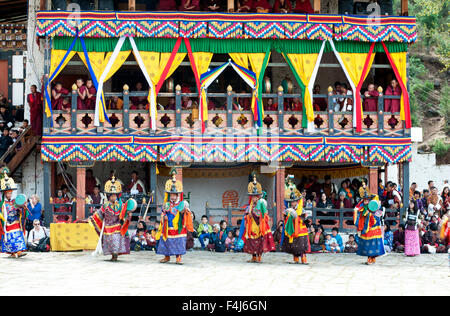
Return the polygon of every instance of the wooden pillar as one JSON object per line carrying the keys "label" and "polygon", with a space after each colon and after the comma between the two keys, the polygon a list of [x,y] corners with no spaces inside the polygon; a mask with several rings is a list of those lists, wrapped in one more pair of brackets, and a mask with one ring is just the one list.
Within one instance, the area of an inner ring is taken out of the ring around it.
{"label": "wooden pillar", "polygon": [[320,14],[321,0],[314,0],[314,13],[316,14]]}
{"label": "wooden pillar", "polygon": [[57,187],[57,163],[55,162],[50,162],[50,175],[49,173],[50,179],[50,196],[51,196],[56,193]]}
{"label": "wooden pillar", "polygon": [[405,213],[406,208],[409,206],[409,198],[410,200],[409,191],[410,186],[409,169],[409,161],[408,163],[407,161],[402,163],[402,171],[403,169],[402,176],[403,184],[402,188],[403,196],[403,208],[401,208],[400,213],[400,219],[402,219]]}
{"label": "wooden pillar", "polygon": [[128,11],[135,11],[136,6],[135,5],[135,0],[128,0]]}
{"label": "wooden pillar", "polygon": [[87,168],[78,166],[76,170],[77,184],[76,208],[76,210],[77,219],[84,219],[85,217],[86,191],[85,184],[86,186],[86,169]]}
{"label": "wooden pillar", "polygon": [[378,190],[378,167],[369,167],[369,189],[371,194],[377,194]]}
{"label": "wooden pillar", "polygon": [[43,162],[43,166],[44,170],[43,169],[44,183],[44,196],[42,202],[42,204],[44,212],[44,223],[47,228],[53,220],[52,211],[52,206],[50,205],[50,201],[51,193],[50,195],[51,170],[50,172],[51,167],[51,163],[49,162]]}
{"label": "wooden pillar", "polygon": [[234,0],[228,0],[227,2],[227,6],[228,12],[233,12],[235,11],[234,6]]}
{"label": "wooden pillar", "polygon": [[401,15],[404,16],[408,16],[408,0],[401,0]]}
{"label": "wooden pillar", "polygon": [[[282,213],[284,209],[284,203],[285,181],[285,168],[281,167],[277,169],[276,174],[276,201],[275,199],[277,214],[277,221],[278,221],[283,218],[282,217]],[[278,225],[274,222],[274,226]]]}
{"label": "wooden pillar", "polygon": [[385,186],[388,180],[388,169],[389,165],[387,163],[385,166],[384,180],[384,184]]}
{"label": "wooden pillar", "polygon": [[176,179],[182,182],[183,180],[183,171],[182,167],[177,167],[175,168],[177,173],[176,174]]}

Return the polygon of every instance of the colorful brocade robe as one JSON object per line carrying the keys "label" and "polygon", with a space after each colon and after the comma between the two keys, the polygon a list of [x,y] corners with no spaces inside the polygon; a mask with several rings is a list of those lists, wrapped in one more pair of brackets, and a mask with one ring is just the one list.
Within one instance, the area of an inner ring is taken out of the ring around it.
{"label": "colorful brocade robe", "polygon": [[447,216],[444,216],[441,225],[440,234],[440,238],[447,248],[448,247],[450,246],[450,227],[449,220]]}
{"label": "colorful brocade robe", "polygon": [[360,201],[354,209],[354,221],[358,234],[358,247],[357,254],[363,256],[376,257],[385,254],[383,239],[383,233],[380,224],[381,220],[379,211],[375,212],[369,211],[367,203],[365,206],[364,201]]}
{"label": "colorful brocade robe", "polygon": [[248,206],[245,212],[244,218],[241,224],[241,235],[244,242],[244,252],[258,255],[275,250],[275,246],[269,223],[269,217],[267,207],[267,201],[261,198],[256,204],[256,206],[252,203]]}
{"label": "colorful brocade robe", "polygon": [[[188,231],[193,232],[193,225],[192,216],[189,209],[189,203],[186,201],[179,201],[174,203],[170,201],[165,203],[162,208],[160,225],[158,231],[156,235],[156,240],[162,239],[166,240],[169,238],[186,237]],[[167,216],[167,219],[162,220],[163,216]]]}
{"label": "colorful brocade robe", "polygon": [[301,216],[303,212],[303,199],[300,199],[296,210],[295,211],[297,215],[296,217],[286,210],[284,213],[285,217],[284,222],[284,229],[285,235],[288,239],[287,242],[292,243],[294,239],[303,236],[308,236],[308,230]]}
{"label": "colorful brocade robe", "polygon": [[25,229],[25,222],[27,218],[30,214],[26,208],[17,208],[15,205],[15,199],[11,200],[3,200],[1,203],[1,208],[0,219],[1,252],[11,254],[26,250]]}
{"label": "colorful brocade robe", "polygon": [[127,216],[127,203],[123,203],[119,200],[113,203],[109,201],[104,204],[101,209],[95,212],[89,219],[89,223],[95,228],[96,232],[100,235],[104,224],[105,226],[103,230],[102,243],[103,252],[105,255],[116,254],[129,254],[130,250],[130,241],[127,233],[130,222],[130,220]]}

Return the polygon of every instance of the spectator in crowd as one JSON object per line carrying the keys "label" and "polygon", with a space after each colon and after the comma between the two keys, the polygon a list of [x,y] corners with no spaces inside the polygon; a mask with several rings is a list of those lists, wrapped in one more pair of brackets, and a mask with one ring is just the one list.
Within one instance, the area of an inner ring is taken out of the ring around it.
{"label": "spectator in crowd", "polygon": [[[384,111],[387,112],[392,113],[396,113],[400,112],[400,99],[386,99],[385,97]],[[401,96],[402,92],[397,80],[393,79],[390,84],[387,88],[385,94],[385,96]]]}
{"label": "spectator in crowd", "polygon": [[239,229],[235,229],[235,237],[233,247],[233,252],[242,252],[243,250],[244,245],[244,241],[240,237],[240,233]]}
{"label": "spectator in crowd", "polygon": [[423,203],[423,199],[422,201],[420,191],[415,190],[412,196],[412,201],[414,201],[417,205],[417,207],[421,214],[424,214],[424,208],[425,210]]}
{"label": "spectator in crowd", "polygon": [[397,252],[404,252],[405,244],[405,233],[404,228],[405,230],[405,226],[404,224],[400,224],[398,230],[395,231],[393,235],[393,250]]}
{"label": "spectator in crowd", "polygon": [[176,11],[177,9],[177,5],[176,0],[160,0],[157,9],[159,11]]}
{"label": "spectator in crowd", "polygon": [[9,135],[9,129],[5,127],[3,130],[2,135],[0,139],[0,157],[1,157],[8,151],[9,147],[13,144],[13,140],[12,139]]}
{"label": "spectator in crowd", "polygon": [[322,187],[322,190],[325,194],[328,199],[331,199],[332,193],[336,193],[337,195],[338,191],[337,186],[333,183],[331,181],[331,176],[329,175],[325,175],[324,179],[324,183]]}
{"label": "spectator in crowd", "polygon": [[17,152],[21,150],[22,146],[22,141],[19,141],[19,132],[15,129],[11,129],[10,131],[10,135],[13,141],[13,143],[17,143],[16,147],[15,148],[15,152]]}
{"label": "spectator in crowd", "polygon": [[123,109],[123,100],[117,96],[114,96],[109,99],[107,107],[110,110],[119,110]]}
{"label": "spectator in crowd", "polygon": [[[182,101],[181,105],[182,109],[192,109],[193,107],[193,102],[188,95],[182,95]],[[187,94],[191,93],[191,92],[190,88],[185,85],[183,85],[181,91],[182,94]]]}
{"label": "spectator in crowd", "polygon": [[[146,95],[142,96],[133,96],[129,98],[130,102],[130,110],[134,110],[143,109],[147,106],[148,102],[148,97],[149,96]],[[144,92],[142,83],[141,82],[137,82],[135,86],[135,91],[132,93],[139,92],[137,93]]]}
{"label": "spectator in crowd", "polygon": [[223,12],[226,11],[226,7],[227,5],[224,0],[203,0],[203,5],[202,3],[203,11],[219,12]]}
{"label": "spectator in crowd", "polygon": [[333,253],[337,253],[340,252],[339,246],[336,239],[334,238],[329,234],[327,234],[325,238],[325,245],[326,251]]}
{"label": "spectator in crowd", "polygon": [[84,110],[88,109],[86,107],[87,89],[82,78],[78,78],[76,81],[77,91],[76,89],[77,95],[77,109],[80,110]]}
{"label": "spectator in crowd", "polygon": [[424,210],[425,210],[423,214],[426,215],[427,215],[428,211],[428,202],[430,194],[430,191],[428,189],[424,189],[423,192],[422,197],[421,199]]}
{"label": "spectator in crowd", "polygon": [[0,92],[0,106],[5,105],[6,107],[7,103],[7,99],[2,92],[1,94]]}
{"label": "spectator in crowd", "polygon": [[[313,97],[314,110],[317,111],[327,111],[327,102],[326,98],[320,97],[315,97],[314,99]],[[313,91],[313,95],[319,95],[320,93],[320,85],[316,84],[314,87]]]}
{"label": "spectator in crowd", "polygon": [[348,241],[345,243],[344,252],[345,253],[356,253],[358,248],[357,241],[356,243],[355,238],[353,234],[350,234],[349,237]]}
{"label": "spectator in crowd", "polygon": [[428,230],[424,235],[422,240],[423,240],[422,252],[425,253],[443,253],[446,251],[446,247],[443,242],[440,238],[438,231],[438,225],[435,223],[431,223],[429,228]]}
{"label": "spectator in crowd", "polygon": [[37,91],[36,85],[31,85],[30,90],[31,93],[27,95],[27,102],[29,106],[30,112],[31,127],[35,135],[38,136],[42,135],[42,131],[43,109],[43,97],[41,93]]}
{"label": "spectator in crowd", "polygon": [[220,230],[220,227],[217,223],[213,225],[213,231],[209,236],[209,242],[207,246],[207,249],[210,251],[214,251],[216,242],[217,237],[218,239],[218,234]]}
{"label": "spectator in crowd", "polygon": [[273,12],[276,13],[292,13],[292,9],[291,0],[275,0],[273,8]]}
{"label": "spectator in crowd", "polygon": [[272,7],[271,6],[267,0],[253,0],[252,11],[252,12],[261,13],[269,13],[272,11]]}
{"label": "spectator in crowd", "polygon": [[393,241],[394,243],[394,235],[392,231],[391,230],[390,225],[389,223],[385,223],[384,228],[384,248],[386,253],[388,253],[392,252],[394,246]]}
{"label": "spectator in crowd", "polygon": [[417,183],[413,182],[410,187],[409,192],[409,196],[412,197],[417,189]]}
{"label": "spectator in crowd", "polygon": [[322,193],[319,200],[316,205],[317,208],[324,208],[329,209],[333,208],[333,204],[329,198],[326,197],[328,196],[324,193]]}
{"label": "spectator in crowd", "polygon": [[33,224],[35,220],[39,220],[40,222],[42,215],[42,205],[40,204],[39,197],[35,194],[31,195],[31,196],[27,205],[30,215],[27,219],[26,229],[28,232],[33,228]]}
{"label": "spectator in crowd", "polygon": [[51,101],[53,110],[62,110],[63,108],[62,104],[65,97],[65,96],[69,94],[69,91],[67,89],[63,88],[62,83],[58,82],[57,82],[51,92],[52,96]]}
{"label": "spectator in crowd", "polygon": [[217,234],[215,241],[215,246],[214,248],[215,252],[225,252],[226,250],[226,239],[228,235],[227,226],[227,222],[224,220],[223,219],[220,223],[220,229],[218,233]]}
{"label": "spectator in crowd", "polygon": [[349,200],[351,205],[355,194],[349,186],[348,182],[345,180],[341,182],[341,187],[338,192],[339,196],[342,192],[345,193],[345,198]]}
{"label": "spectator in crowd", "polygon": [[6,105],[2,105],[4,106],[0,106],[0,121],[3,121],[4,126],[11,128],[14,126],[14,118],[10,112]]}
{"label": "spectator in crowd", "polygon": [[273,98],[269,98],[268,100],[267,98],[267,103],[265,109],[267,111],[277,111],[278,108],[278,104],[276,103],[274,103]]}
{"label": "spectator in crowd", "polygon": [[225,241],[226,250],[229,251],[233,250],[234,248],[235,237],[234,236],[232,231],[230,231],[229,230],[228,235]]}
{"label": "spectator in crowd", "polygon": [[281,251],[281,247],[280,245],[282,237],[283,230],[283,226],[284,224],[283,220],[280,220],[277,225],[276,230],[272,232],[273,237],[276,249],[276,252],[280,252]]}
{"label": "spectator in crowd", "polygon": [[167,104],[167,105],[164,106],[164,110],[175,110],[176,108],[176,102],[175,98],[170,98]]}
{"label": "spectator in crowd", "polygon": [[418,224],[419,226],[418,219],[419,211],[415,202],[410,200],[408,211],[407,209],[407,219],[405,227],[405,255],[410,256],[420,255],[420,244],[419,229]]}
{"label": "spectator in crowd", "polygon": [[33,222],[33,229],[32,229],[28,232],[28,236],[27,245],[29,250],[33,252],[42,251],[49,251],[49,233],[48,233],[46,228],[40,225],[40,223],[39,219],[35,219]]}
{"label": "spectator in crowd", "polygon": [[179,11],[200,11],[200,0],[182,0],[181,3],[181,7],[180,5]]}
{"label": "spectator in crowd", "polygon": [[443,208],[443,204],[442,197],[438,194],[438,190],[437,188],[433,186],[430,190],[431,194],[428,199],[428,217],[430,217],[437,213],[438,216],[442,216],[441,211]]}
{"label": "spectator in crowd", "polygon": [[137,171],[133,171],[131,175],[131,179],[129,184],[126,186],[126,190],[125,191],[131,194],[136,194],[141,193],[145,194],[146,192],[144,183],[139,179]]}
{"label": "spectator in crowd", "polygon": [[143,221],[139,221],[136,228],[131,235],[130,242],[130,249],[135,251],[135,247],[138,246],[139,251],[142,245],[143,244],[139,243],[145,240],[145,233],[147,230],[147,226],[145,222]]}
{"label": "spectator in crowd", "polygon": [[345,191],[340,191],[339,194],[339,199],[335,201],[334,202],[334,209],[343,209],[352,208],[352,204],[350,200],[346,197],[346,195]]}
{"label": "spectator in crowd", "polygon": [[203,249],[206,247],[204,241],[205,239],[209,239],[212,232],[213,231],[211,226],[208,222],[208,217],[205,215],[203,215],[201,219],[201,223],[199,225],[197,229],[199,242],[200,242],[202,250]]}
{"label": "spectator in crowd", "polygon": [[319,252],[324,250],[325,244],[325,239],[323,231],[323,227],[320,225],[312,225],[310,226],[309,239],[311,251],[312,252]]}
{"label": "spectator in crowd", "polygon": [[100,187],[99,185],[95,185],[93,189],[93,193],[88,196],[88,202],[89,204],[93,204],[100,205],[92,209],[92,213],[93,212],[100,209],[103,204],[107,202],[107,200],[106,195],[100,192]]}
{"label": "spectator in crowd", "polygon": [[[250,111],[251,109],[251,99],[244,97],[240,97],[239,94],[234,99],[233,105],[233,109],[237,111],[237,110],[242,111]],[[246,93],[245,91],[241,91],[240,94],[244,94]]]}
{"label": "spectator in crowd", "polygon": [[253,4],[253,0],[238,0],[237,3],[237,12],[246,13],[247,13],[252,11]]}
{"label": "spectator in crowd", "polygon": [[89,78],[86,82],[86,90],[85,109],[88,110],[95,110],[96,94],[96,89],[93,84],[93,81],[90,79]]}
{"label": "spectator in crowd", "polygon": [[379,94],[377,90],[375,90],[375,85],[373,84],[369,84],[367,90],[364,94],[365,99],[364,97],[363,110],[366,112],[377,112],[378,104],[378,98]]}
{"label": "spectator in crowd", "polygon": [[310,0],[296,0],[296,5],[294,10],[296,14],[297,13],[312,14],[314,13],[314,11],[311,5]]}
{"label": "spectator in crowd", "polygon": [[338,247],[337,252],[342,252],[344,248],[342,237],[339,234],[339,229],[337,227],[333,227],[332,230],[332,239],[333,237],[336,241],[339,248]]}
{"label": "spectator in crowd", "polygon": [[97,184],[96,178],[93,175],[93,171],[92,169],[88,169],[87,171],[86,169],[85,182],[85,187],[86,195],[92,195],[94,191],[94,188]]}
{"label": "spectator in crowd", "polygon": [[[58,215],[58,213],[69,213],[70,211],[68,206],[66,205],[60,205],[54,207],[55,220],[57,223],[60,222],[68,222],[72,219],[70,215]],[[68,197],[64,195],[63,190],[59,189],[60,190],[57,190],[56,196],[53,200],[53,204],[69,204],[69,199]]]}
{"label": "spectator in crowd", "polygon": [[353,105],[352,93],[351,89],[348,89],[347,84],[343,83],[341,85],[341,95],[346,96],[338,99],[339,103],[339,109],[338,111],[344,112],[348,112],[352,111]]}

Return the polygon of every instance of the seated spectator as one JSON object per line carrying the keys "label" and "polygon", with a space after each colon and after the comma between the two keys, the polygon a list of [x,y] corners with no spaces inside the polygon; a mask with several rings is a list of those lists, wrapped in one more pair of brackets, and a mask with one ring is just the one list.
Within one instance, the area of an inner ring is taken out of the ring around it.
{"label": "seated spectator", "polygon": [[349,200],[351,205],[352,203],[353,198],[354,200],[355,195],[354,191],[350,188],[349,187],[348,182],[344,180],[344,181],[341,182],[341,187],[338,192],[338,194],[341,194],[343,191],[345,194],[345,198]]}
{"label": "seated spectator", "polygon": [[76,89],[77,95],[77,109],[80,110],[86,110],[87,89],[85,85],[84,84],[84,80],[80,78],[76,80],[77,91]]}
{"label": "seated spectator", "polygon": [[200,0],[182,0],[181,2],[181,6],[179,7],[179,11],[200,11]]}
{"label": "seated spectator", "polygon": [[164,106],[164,110],[168,111],[169,110],[176,110],[176,102],[175,98],[170,98],[166,106]]}
{"label": "seated spectator", "polygon": [[14,143],[18,142],[16,146],[15,151],[16,152],[20,151],[22,147],[22,142],[18,140],[19,136],[19,132],[15,129],[11,129],[10,131],[10,135]]}
{"label": "seated spectator", "polygon": [[391,230],[390,225],[390,224],[386,222],[384,228],[384,248],[386,253],[388,253],[392,252],[394,244],[394,236]]}
{"label": "seated spectator", "polygon": [[322,193],[319,200],[316,205],[317,208],[324,208],[329,209],[333,208],[333,204],[330,199],[328,199],[325,193]]}
{"label": "seated spectator", "polygon": [[295,111],[299,112],[302,111],[303,106],[301,100],[300,102],[300,98],[296,97],[297,98],[292,99],[292,102],[285,102],[284,106],[284,110],[287,111]]}
{"label": "seated spectator", "polygon": [[98,210],[101,209],[101,205],[103,205],[107,200],[106,195],[100,192],[100,187],[99,185],[95,185],[92,193],[88,197],[88,204],[95,204],[100,206],[90,208],[92,213],[93,213]]}
{"label": "seated spectator", "polygon": [[27,245],[29,250],[34,252],[45,251],[49,251],[49,243],[50,245],[49,234],[46,228],[41,226],[40,223],[39,219],[35,219],[33,222],[33,229],[31,229],[28,233],[28,240]]}
{"label": "seated spectator", "polygon": [[[130,110],[134,110],[143,109],[147,106],[148,102],[148,96],[132,96],[129,98],[130,102]],[[135,86],[136,91],[132,91],[132,93],[135,92],[144,92],[142,83],[141,82],[137,82]],[[174,12],[176,10],[175,8]]]}
{"label": "seated spectator", "polygon": [[247,13],[252,11],[253,4],[253,0],[238,0],[237,3],[237,12],[246,13]]}
{"label": "seated spectator", "polygon": [[86,110],[95,110],[96,96],[96,88],[95,88],[91,79],[88,79],[86,82],[86,98],[85,102],[86,106]]}
{"label": "seated spectator", "polygon": [[443,202],[442,198],[439,194],[437,188],[433,186],[432,188],[431,186],[431,194],[428,199],[428,214],[427,214],[429,218],[431,217],[435,214],[439,216],[439,217],[444,214],[440,214],[443,209]]}
{"label": "seated spectator", "polygon": [[404,252],[405,244],[405,233],[404,228],[405,230],[405,226],[404,224],[400,224],[398,230],[393,233],[393,250],[397,252]]}
{"label": "seated spectator", "polygon": [[94,188],[97,184],[97,179],[94,177],[92,169],[87,169],[85,175],[85,191],[87,195],[92,195],[94,191]]}
{"label": "seated spectator", "polygon": [[280,243],[282,238],[283,228],[284,223],[281,219],[278,223],[278,224],[275,231],[273,231],[273,237],[276,249],[276,252],[280,252],[281,250]]}
{"label": "seated spectator", "polygon": [[346,197],[346,192],[344,191],[340,191],[338,200],[334,201],[334,209],[347,209],[352,208],[352,204],[350,200]]}
{"label": "seated spectator", "polygon": [[368,89],[364,94],[363,111],[368,112],[377,112],[378,104],[378,98],[379,94],[377,90],[375,90],[375,85],[373,84],[368,84]]}
{"label": "seated spectator", "polygon": [[136,230],[131,234],[130,243],[130,249],[135,251],[139,251],[143,248],[143,244],[145,241],[145,233],[147,229],[146,224],[144,221],[139,221]]}
{"label": "seated spectator", "polygon": [[344,248],[342,237],[339,234],[339,229],[337,227],[333,227],[335,228],[332,228],[332,238],[336,239],[337,245],[338,245],[337,252],[342,252]]}
{"label": "seated spectator", "polygon": [[268,100],[267,98],[267,103],[265,109],[265,111],[277,111],[278,108],[278,104],[276,103],[274,103],[273,98],[269,98]]}
{"label": "seated spectator", "polygon": [[[242,111],[250,111],[251,109],[251,98],[241,97],[238,96],[240,95],[237,95],[233,103],[233,109],[237,111],[237,110]],[[243,94],[247,93],[244,91],[239,92],[242,94]]]}
{"label": "seated spectator", "polygon": [[355,238],[353,234],[350,234],[349,236],[349,240],[345,243],[344,252],[345,253],[356,253],[358,248],[357,241],[356,243]]}
{"label": "seated spectator", "polygon": [[[55,215],[55,220],[57,223],[64,222],[70,222],[72,216],[68,215],[58,215],[58,213],[69,213],[70,211],[68,206],[66,205],[61,205],[59,206],[55,206],[53,211],[56,216]],[[69,204],[69,198],[66,196],[64,196],[63,190],[59,189],[57,192],[56,196],[53,200],[53,204]]]}
{"label": "seated spectator", "polygon": [[157,11],[177,11],[177,5],[175,0],[160,0],[157,9]]}
{"label": "seated spectator", "polygon": [[445,253],[446,251],[446,246],[444,242],[440,239],[440,235],[438,231],[438,225],[435,223],[431,223],[428,230],[424,235],[422,240],[423,244],[421,251],[423,253]]}
{"label": "seated spectator", "polygon": [[337,240],[334,238],[329,234],[327,234],[325,238],[325,247],[326,251],[333,253],[338,253],[339,251],[339,245],[337,244]]}
{"label": "seated spectator", "polygon": [[225,12],[226,10],[227,5],[224,0],[203,0],[203,5],[202,3],[203,10],[202,8],[203,11],[220,12]]}
{"label": "seated spectator", "polygon": [[204,250],[205,248],[204,239],[209,239],[211,234],[213,230],[211,226],[208,222],[208,217],[205,215],[203,215],[201,219],[201,223],[199,225],[197,229],[198,237],[199,240],[202,248]]}
{"label": "seated spectator", "polygon": [[[400,99],[386,99],[385,97],[384,107],[384,111],[387,112],[392,113],[396,113],[400,112]],[[401,96],[402,92],[397,80],[393,79],[390,84],[386,89],[385,96]]]}
{"label": "seated spectator", "polygon": [[108,102],[107,109],[112,110],[122,110],[123,108],[123,100],[117,96],[114,96],[110,98]]}
{"label": "seated spectator", "polygon": [[296,13],[314,14],[314,11],[311,5],[310,0],[296,0],[296,5],[294,11]]}
{"label": "seated spectator", "polygon": [[13,144],[13,140],[12,139],[9,135],[9,129],[5,127],[2,132],[2,135],[0,139],[0,157],[1,157],[8,151],[9,147]]}
{"label": "seated spectator", "polygon": [[311,250],[311,252],[316,252],[323,251],[325,246],[323,245],[325,244],[323,231],[323,227],[320,225],[311,225],[309,234],[309,238]]}
{"label": "seated spectator", "polygon": [[215,246],[214,248],[215,252],[225,252],[226,250],[226,244],[225,244],[227,236],[228,236],[227,227],[227,222],[224,220],[223,219],[220,223],[220,230],[217,234],[215,241]]}
{"label": "seated spectator", "polygon": [[329,175],[325,175],[324,180],[321,191],[324,193],[325,193],[326,197],[331,200],[332,193],[338,193],[338,190],[336,184],[332,183],[331,180],[331,176]]}
{"label": "seated spectator", "polygon": [[[182,96],[182,101],[181,105],[182,109],[192,109],[193,107],[193,102],[190,98],[189,96],[185,95]],[[190,88],[186,86],[182,86],[181,94],[182,93],[191,93],[191,92]]]}
{"label": "seated spectator", "polygon": [[235,232],[235,236],[232,251],[235,252],[242,252],[243,250],[244,245],[244,241],[240,237],[240,233],[239,229],[236,229]]}
{"label": "seated spectator", "polygon": [[267,0],[253,0],[252,8],[251,10],[252,12],[261,13],[269,13],[272,11],[272,7],[271,6]]}
{"label": "seated spectator", "polygon": [[[327,111],[327,99],[322,97],[314,97],[313,100],[314,110],[317,111]],[[320,94],[320,85],[316,84],[314,87],[313,91],[313,95],[317,95]]]}
{"label": "seated spectator", "polygon": [[234,246],[235,238],[232,231],[230,231],[229,230],[228,235],[225,241],[226,250],[229,251],[233,250]]}
{"label": "seated spectator", "polygon": [[276,13],[292,13],[292,8],[291,1],[289,0],[275,0],[275,2],[273,8],[273,12]]}
{"label": "seated spectator", "polygon": [[52,95],[51,100],[53,110],[62,110],[62,103],[65,96],[69,94],[68,90],[62,87],[62,83],[58,82],[57,82],[51,92]]}
{"label": "seated spectator", "polygon": [[39,197],[35,194],[31,195],[31,196],[27,205],[30,214],[29,218],[27,218],[26,230],[29,232],[34,227],[33,224],[35,220],[39,220],[39,222],[40,222],[42,215],[42,207],[39,201]]}
{"label": "seated spectator", "polygon": [[220,228],[219,223],[218,225],[217,223],[213,225],[213,231],[209,236],[209,242],[207,246],[207,249],[210,251],[214,251],[216,242],[217,237],[218,239],[218,235]]}

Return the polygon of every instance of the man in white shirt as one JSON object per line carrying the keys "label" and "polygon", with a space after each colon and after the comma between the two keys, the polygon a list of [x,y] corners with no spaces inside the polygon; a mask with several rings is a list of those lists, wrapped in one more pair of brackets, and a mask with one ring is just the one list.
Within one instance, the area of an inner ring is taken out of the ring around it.
{"label": "man in white shirt", "polygon": [[33,222],[33,227],[34,227],[28,234],[28,247],[30,251],[38,251],[37,248],[39,244],[41,241],[49,236],[49,234],[46,229],[46,228],[41,226],[39,221],[40,220],[36,219]]}

